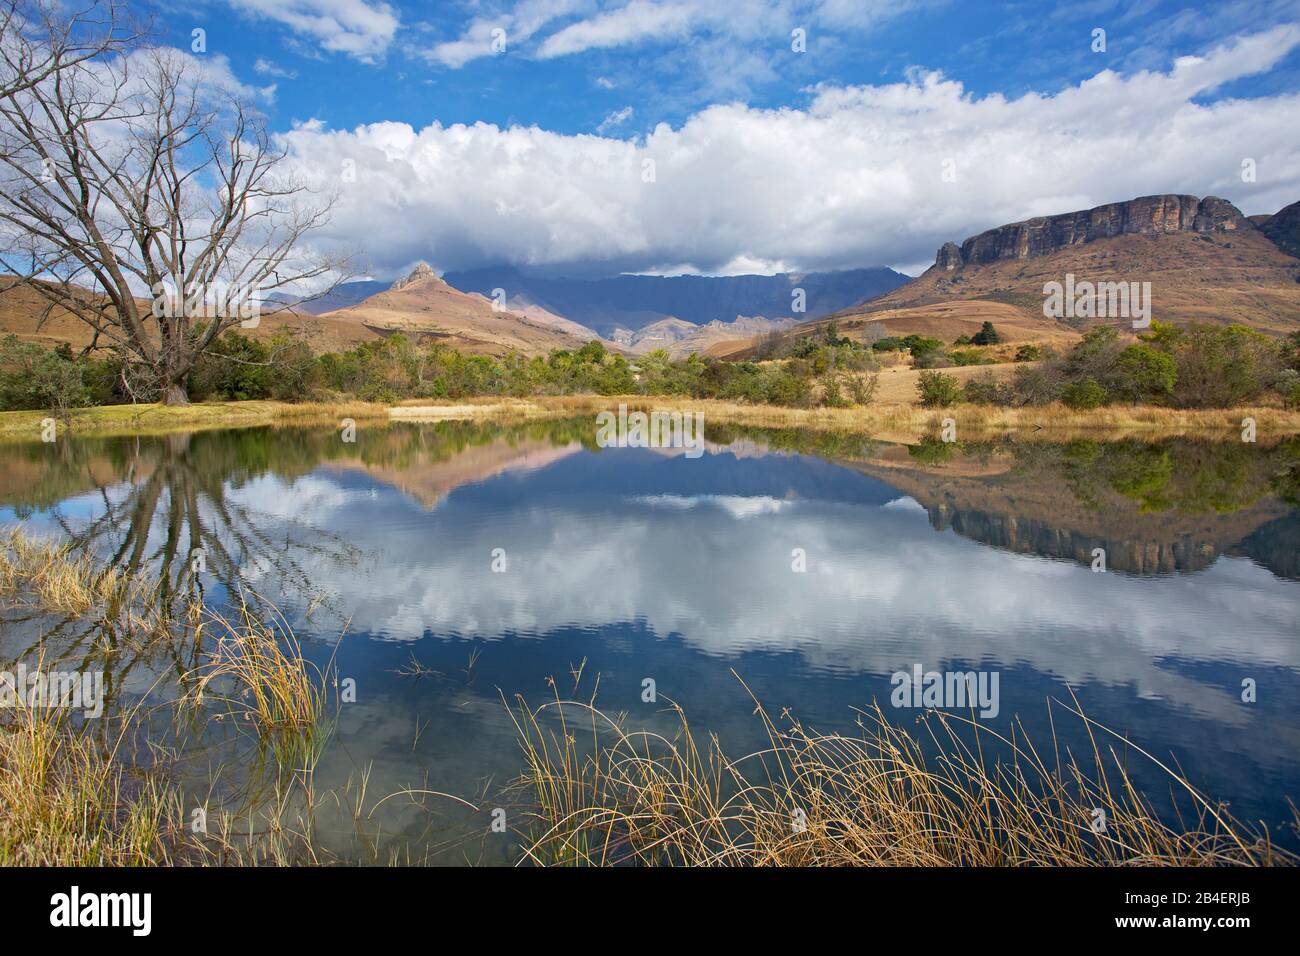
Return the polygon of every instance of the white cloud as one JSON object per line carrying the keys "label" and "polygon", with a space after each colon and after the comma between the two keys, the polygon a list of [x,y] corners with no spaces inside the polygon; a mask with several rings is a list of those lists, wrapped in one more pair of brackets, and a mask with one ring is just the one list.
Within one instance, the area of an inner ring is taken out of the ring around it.
{"label": "white cloud", "polygon": [[627,122],[634,115],[634,109],[630,105],[621,109],[609,113],[602,122],[598,125],[597,129],[599,133],[604,133]]}
{"label": "white cloud", "polygon": [[383,56],[393,40],[399,25],[399,19],[393,7],[377,0],[228,0],[234,8],[253,17],[270,20],[285,26],[297,34],[318,42],[324,51],[344,53],[363,62],[374,62]]}
{"label": "white cloud", "polygon": [[296,79],[298,75],[296,71],[291,70],[284,68],[273,62],[259,56],[256,60],[253,66],[253,70],[260,75],[270,76],[285,79]]}
{"label": "white cloud", "polygon": [[[385,121],[338,132],[306,125],[285,135],[296,164],[322,186],[337,186],[344,159],[355,161],[358,181],[343,186],[331,235],[344,246],[363,238],[377,273],[422,257],[447,270],[500,262],[535,264],[599,263],[610,269],[649,272],[684,262],[710,273],[749,263],[778,263],[801,270],[931,261],[938,245],[1005,222],[1153,193],[1172,192],[1224,195],[1248,212],[1271,212],[1300,197],[1300,93],[1200,102],[1197,98],[1228,81],[1267,70],[1300,44],[1300,27],[1292,25],[1233,40],[1202,56],[1179,58],[1166,72],[1102,73],[1057,93],[977,97],[941,74],[917,72],[902,82],[876,86],[818,87],[806,109],[758,109],[739,104],[712,105],[674,129],[663,123],[641,139],[625,140],[488,124],[413,127]],[[1242,157],[1256,160],[1259,182],[1241,183]],[[957,182],[944,182],[941,174],[946,159],[955,161]],[[644,181],[646,160],[654,161],[654,182]]]}
{"label": "white cloud", "polygon": [[691,4],[675,3],[664,4],[641,0],[633,0],[625,6],[570,25],[547,38],[541,45],[537,55],[543,59],[567,55],[590,49],[614,47],[651,38],[683,35],[700,12],[699,8]]}
{"label": "white cloud", "polygon": [[[524,0],[515,6],[514,11],[478,17],[471,21],[457,40],[441,43],[426,53],[420,53],[425,59],[453,68],[458,68],[475,59],[492,55],[498,51],[493,48],[493,36],[503,36],[507,50],[512,50],[531,39],[537,32],[558,19],[566,17],[588,6],[586,0]],[[504,34],[493,34],[500,29]]]}

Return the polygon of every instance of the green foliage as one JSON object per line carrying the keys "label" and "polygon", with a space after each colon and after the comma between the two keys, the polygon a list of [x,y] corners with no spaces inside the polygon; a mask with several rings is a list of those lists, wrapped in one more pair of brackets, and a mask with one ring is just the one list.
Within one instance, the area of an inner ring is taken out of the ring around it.
{"label": "green foliage", "polygon": [[65,344],[52,350],[33,343],[23,342],[11,334],[0,340],[0,408],[7,410],[47,410],[63,416],[68,410],[88,404],[90,395],[83,374],[84,368],[73,359],[70,349]]}
{"label": "green foliage", "polygon": [[1146,344],[1128,346],[1119,355],[1116,361],[1116,381],[1111,390],[1111,395],[1121,400],[1137,403],[1161,403],[1172,394],[1177,378],[1176,360],[1170,355]]}
{"label": "green foliage", "polygon": [[270,363],[271,353],[266,344],[232,331],[220,337],[199,357],[191,371],[187,385],[189,396],[200,401],[217,399],[234,400],[254,400],[270,398],[274,372]]}
{"label": "green foliage", "polygon": [[1062,401],[1070,408],[1079,410],[1095,409],[1107,403],[1107,391],[1093,379],[1088,379],[1082,382],[1073,382],[1066,385],[1061,394]]}
{"label": "green foliage", "polygon": [[1257,400],[1276,379],[1284,364],[1282,349],[1267,336],[1241,325],[1215,326],[1194,324],[1185,328],[1157,327],[1149,338],[1152,345],[1172,356],[1176,364],[1176,381],[1171,395],[1176,406],[1189,408],[1227,408]]}
{"label": "green foliage", "polygon": [[957,378],[936,371],[924,371],[920,373],[917,385],[921,405],[925,407],[950,407],[960,402],[962,398],[962,390]]}
{"label": "green foliage", "polygon": [[993,325],[989,320],[982,323],[981,330],[971,337],[971,343],[975,345],[991,345],[998,344],[1001,340]]}
{"label": "green foliage", "polygon": [[1014,361],[1019,362],[1028,362],[1037,361],[1042,358],[1042,351],[1039,346],[1031,344],[1026,344],[1019,347],[1016,352],[1014,357]]}
{"label": "green foliage", "polygon": [[968,366],[992,364],[992,360],[986,354],[977,349],[953,349],[946,354],[954,366]]}

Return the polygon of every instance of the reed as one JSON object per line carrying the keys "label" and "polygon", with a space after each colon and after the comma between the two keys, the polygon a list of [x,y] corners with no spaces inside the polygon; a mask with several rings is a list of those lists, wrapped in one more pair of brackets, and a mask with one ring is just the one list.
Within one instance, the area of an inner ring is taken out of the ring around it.
{"label": "reed", "polygon": [[176,857],[173,824],[181,819],[179,792],[154,773],[130,772],[117,758],[127,735],[123,728],[104,742],[69,726],[67,711],[28,707],[22,702],[0,713],[0,866],[119,866],[172,863]]}
{"label": "reed", "polygon": [[84,616],[120,613],[131,609],[137,614],[132,623],[138,626],[143,616],[154,617],[145,611],[157,598],[157,584],[146,577],[124,575],[116,568],[104,566],[88,553],[76,552],[73,547],[30,536],[19,527],[0,534],[0,595],[11,601],[31,600],[44,612]]}
{"label": "reed", "polygon": [[294,734],[313,735],[323,724],[328,699],[325,674],[305,658],[298,638],[280,613],[271,608],[267,620],[253,610],[243,595],[230,616],[209,608],[198,626],[197,641],[207,640],[212,648],[204,663],[186,675],[187,700],[196,707],[214,701],[227,703],[235,716],[251,723],[259,732],[274,735]]}
{"label": "reed", "polygon": [[[1176,771],[1070,708],[1086,727],[1094,749],[1086,762],[1062,754],[1056,739],[1041,753],[1016,724],[1007,736],[965,717],[933,711],[914,732],[888,722],[878,706],[860,713],[857,735],[820,734],[789,717],[779,723],[755,700],[768,746],[739,758],[727,757],[715,737],[700,743],[679,706],[670,705],[677,725],[670,734],[630,730],[590,702],[564,700],[529,708],[520,697],[511,711],[528,769],[517,785],[530,796],[533,834],[523,853],[526,862],[549,865],[964,866],[1295,865],[1296,859],[1207,799]],[[1133,782],[1126,761],[1135,756],[1152,762],[1194,811],[1171,822],[1161,819]]]}

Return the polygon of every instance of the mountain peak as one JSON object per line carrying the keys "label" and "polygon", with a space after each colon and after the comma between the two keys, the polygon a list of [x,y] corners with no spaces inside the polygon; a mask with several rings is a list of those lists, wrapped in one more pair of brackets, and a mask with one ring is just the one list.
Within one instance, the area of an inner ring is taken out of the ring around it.
{"label": "mountain peak", "polygon": [[430,265],[421,259],[405,278],[397,279],[390,288],[390,291],[398,291],[417,282],[429,279],[433,279],[439,282],[442,281]]}

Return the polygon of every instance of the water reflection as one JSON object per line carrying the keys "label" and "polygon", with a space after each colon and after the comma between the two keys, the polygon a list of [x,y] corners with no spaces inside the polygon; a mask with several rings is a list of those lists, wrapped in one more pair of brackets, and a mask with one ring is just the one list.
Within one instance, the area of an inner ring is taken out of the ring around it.
{"label": "water reflection", "polygon": [[[1045,697],[1072,688],[1090,713],[1160,752],[1174,751],[1197,782],[1276,822],[1284,818],[1283,796],[1299,789],[1300,441],[1246,447],[1185,441],[891,445],[854,435],[710,427],[707,455],[694,461],[674,452],[597,449],[590,420],[500,426],[463,423],[371,427],[348,445],[333,431],[257,429],[144,439],[104,439],[1,447],[0,519],[67,536],[127,568],[151,568],[175,595],[203,587],[212,601],[243,585],[273,598],[325,656],[344,633],[338,662],[364,691],[344,716],[321,773],[338,782],[365,766],[394,788],[433,778],[461,793],[484,792],[519,768],[500,692],[535,694],[585,660],[611,707],[631,710],[645,675],[723,739],[746,740],[748,711],[733,668],[774,708],[786,707],[827,730],[850,726],[853,707],[889,698],[888,674],[915,664],[996,667],[1002,671],[1003,715],[1037,718]],[[1262,687],[1258,705],[1240,702],[1240,681],[1248,676]],[[195,576],[187,558],[196,547],[207,554],[207,570]],[[1091,571],[1095,548],[1105,549],[1108,573]],[[412,660],[428,672],[427,680],[401,676]],[[498,547],[507,555],[504,574],[491,569]],[[791,569],[796,548],[806,555],[806,573]]]}

